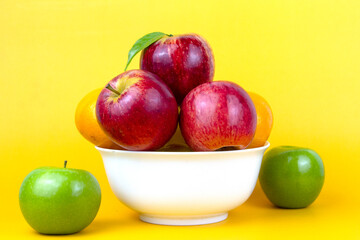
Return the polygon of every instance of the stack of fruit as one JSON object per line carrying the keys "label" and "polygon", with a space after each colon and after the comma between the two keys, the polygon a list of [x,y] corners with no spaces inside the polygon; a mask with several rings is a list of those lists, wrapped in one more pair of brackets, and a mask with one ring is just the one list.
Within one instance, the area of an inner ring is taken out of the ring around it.
{"label": "stack of fruit", "polygon": [[[130,51],[125,72],[112,79],[105,88],[92,91],[77,106],[75,119],[77,128],[86,139],[101,148],[138,151],[207,151],[263,147],[269,137],[273,121],[272,111],[265,99],[254,93],[248,93],[235,83],[224,81],[213,81],[214,71],[214,58],[211,48],[203,38],[194,34],[174,36],[156,32],[146,35],[137,41]],[[66,168],[66,162],[63,168],[37,168],[24,179],[19,192],[19,201],[21,210],[28,223],[38,232],[48,234],[68,234],[78,232],[90,224],[95,217],[100,206],[101,194],[99,183],[91,173],[82,170]],[[265,154],[259,176],[260,183],[268,199],[277,206],[285,208],[302,208],[311,204],[318,197],[324,182],[324,169],[322,161],[317,153],[309,149],[285,146],[272,149]],[[131,59],[141,50],[140,70],[126,71]]]}
{"label": "stack of fruit", "polygon": [[[213,81],[214,71],[214,59],[212,51],[208,43],[200,36],[193,34],[174,36],[157,32],[146,35],[137,41],[130,51],[127,65],[124,72],[113,79],[101,90],[96,90],[87,95],[79,104],[76,111],[76,125],[81,134],[92,143],[100,147],[107,148],[141,151],[159,150],[164,151],[211,151],[230,148],[240,149],[258,147],[263,146],[269,137],[273,122],[271,109],[267,102],[260,96],[254,93],[248,93],[242,88],[234,83],[226,81]],[[125,71],[134,56],[142,50],[139,70]]]}

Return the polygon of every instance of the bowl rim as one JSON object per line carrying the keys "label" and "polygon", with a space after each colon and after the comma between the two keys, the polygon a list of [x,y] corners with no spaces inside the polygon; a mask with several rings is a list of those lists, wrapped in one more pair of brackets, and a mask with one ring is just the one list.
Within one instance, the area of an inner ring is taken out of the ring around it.
{"label": "bowl rim", "polygon": [[179,152],[175,152],[155,151],[139,151],[123,150],[111,149],[103,148],[96,146],[95,147],[98,151],[102,152],[115,153],[138,154],[163,155],[209,155],[224,154],[228,154],[238,152],[245,152],[243,153],[255,152],[263,150],[266,150],[270,145],[270,144],[267,140],[264,146],[259,147],[246,149],[237,150],[219,151],[209,151]]}

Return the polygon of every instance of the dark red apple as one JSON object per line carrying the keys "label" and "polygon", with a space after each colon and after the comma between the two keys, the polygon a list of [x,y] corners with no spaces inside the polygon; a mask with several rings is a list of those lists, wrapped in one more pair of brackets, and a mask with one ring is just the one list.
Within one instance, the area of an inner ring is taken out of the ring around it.
{"label": "dark red apple", "polygon": [[163,146],[172,136],[177,128],[178,116],[178,110],[176,100],[170,89],[159,77],[152,73],[141,70],[130,70],[119,75],[113,79],[108,83],[107,87],[102,90],[98,98],[96,106],[96,114],[99,124],[107,136],[115,143],[128,150],[154,150]]}
{"label": "dark red apple", "polygon": [[208,43],[201,37],[195,34],[185,34],[187,35],[170,36],[172,37],[166,36],[157,41],[142,51],[140,62],[140,68],[156,74],[170,87],[176,98],[178,104],[180,105],[185,96],[195,87],[203,83],[212,81],[214,74],[214,59],[212,51]]}
{"label": "dark red apple", "polygon": [[255,107],[247,92],[235,83],[223,81],[214,81],[216,82],[205,83],[195,88],[186,96],[181,105],[180,122],[180,126],[182,134],[187,144],[195,151],[207,151],[216,150],[225,147],[235,146],[240,149],[246,148],[252,140],[255,133],[257,117]]}

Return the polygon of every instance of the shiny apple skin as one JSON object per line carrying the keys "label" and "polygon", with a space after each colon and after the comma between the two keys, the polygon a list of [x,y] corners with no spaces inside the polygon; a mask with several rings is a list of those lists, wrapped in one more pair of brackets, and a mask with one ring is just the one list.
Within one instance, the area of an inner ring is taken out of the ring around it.
{"label": "shiny apple skin", "polygon": [[187,95],[182,103],[180,117],[180,126],[182,134],[187,144],[195,151],[207,151],[216,150],[224,147],[235,146],[239,149],[243,149],[247,147],[254,137],[256,126],[256,112],[255,107],[251,99],[244,89],[232,82],[220,81],[205,83],[195,88]]}
{"label": "shiny apple skin", "polygon": [[21,185],[19,193],[19,202],[21,211],[24,217],[31,227],[40,233],[55,235],[72,234],[80,231],[89,225],[95,218],[99,209],[101,201],[101,191],[100,186],[96,178],[89,172],[79,169],[48,167],[42,167],[34,170],[28,174]]}
{"label": "shiny apple skin", "polygon": [[264,156],[259,175],[259,182],[267,198],[276,206],[283,208],[287,208],[294,209],[307,207],[315,201],[319,195],[323,186],[325,177],[324,165],[322,159],[314,150],[306,148],[293,146],[278,146],[268,151]]}
{"label": "shiny apple skin", "polygon": [[172,136],[176,130],[178,119],[178,112],[176,100],[170,89],[159,77],[152,73],[141,70],[130,70],[119,75],[108,83],[115,89],[119,90],[116,83],[119,81],[125,81],[138,80],[129,86],[119,95],[116,94],[106,88],[102,90],[98,98],[96,108],[96,113],[99,124],[108,137],[115,143],[128,150],[155,150],[163,146]]}
{"label": "shiny apple skin", "polygon": [[164,37],[148,47],[142,52],[140,60],[140,68],[154,73],[160,77],[171,89],[174,94],[179,105],[180,105],[185,96],[195,87],[203,83],[212,81],[214,76],[214,57],[211,49],[208,43],[201,36],[194,34],[187,34],[170,37]]}

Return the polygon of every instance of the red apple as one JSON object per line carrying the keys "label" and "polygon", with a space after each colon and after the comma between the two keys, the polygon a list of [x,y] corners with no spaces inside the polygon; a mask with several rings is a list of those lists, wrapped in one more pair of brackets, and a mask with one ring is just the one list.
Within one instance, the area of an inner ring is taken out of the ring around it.
{"label": "red apple", "polygon": [[96,106],[96,114],[99,124],[107,136],[115,143],[128,150],[154,150],[163,146],[172,136],[176,130],[178,119],[178,110],[176,100],[170,89],[159,77],[152,73],[141,70],[130,70],[119,75],[113,79],[108,83],[107,87],[102,90],[98,98]]}
{"label": "red apple", "polygon": [[205,83],[192,90],[185,98],[182,103],[180,117],[180,126],[182,134],[187,144],[195,151],[207,151],[219,149],[225,147],[235,146],[240,149],[246,148],[252,140],[255,133],[257,117],[255,107],[251,99],[244,89],[232,82],[220,81]]}
{"label": "red apple", "polygon": [[172,37],[166,36],[157,41],[142,51],[140,62],[140,68],[156,74],[170,87],[176,98],[178,104],[180,105],[185,96],[195,87],[203,83],[212,81],[214,74],[214,59],[212,51],[208,43],[198,35],[194,34],[185,34],[187,35],[170,36]]}

